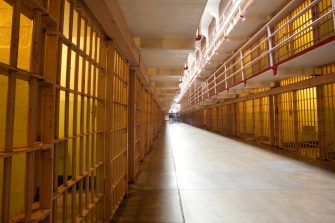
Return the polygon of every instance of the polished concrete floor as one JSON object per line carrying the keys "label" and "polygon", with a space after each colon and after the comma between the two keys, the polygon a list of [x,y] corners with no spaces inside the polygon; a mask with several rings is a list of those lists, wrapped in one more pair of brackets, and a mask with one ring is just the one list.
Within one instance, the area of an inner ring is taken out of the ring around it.
{"label": "polished concrete floor", "polygon": [[218,222],[233,223],[280,223],[335,223],[335,172],[333,168],[319,162],[298,158],[292,155],[252,145],[183,124],[169,124],[161,131],[150,153],[144,161],[136,184],[130,186],[129,194],[114,218],[112,222],[161,222],[214,223]]}

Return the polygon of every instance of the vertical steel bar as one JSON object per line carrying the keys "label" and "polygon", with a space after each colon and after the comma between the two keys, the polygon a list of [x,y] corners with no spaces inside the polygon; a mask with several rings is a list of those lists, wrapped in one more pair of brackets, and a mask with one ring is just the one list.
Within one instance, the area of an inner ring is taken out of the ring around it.
{"label": "vertical steel bar", "polygon": [[316,123],[318,126],[318,139],[319,143],[320,159],[325,160],[328,158],[327,155],[328,149],[326,145],[325,119],[325,104],[326,100],[329,100],[329,97],[325,98],[324,92],[323,89],[327,86],[318,86],[316,87],[317,95],[317,110],[318,122]]}
{"label": "vertical steel bar", "polygon": [[[300,150],[299,152],[300,145],[299,138],[300,133],[299,129],[299,125],[298,112],[305,112],[303,111],[298,111],[298,100],[297,91],[293,91],[293,125],[294,143],[294,148],[299,154]],[[304,101],[300,102],[303,103],[303,102]]]}
{"label": "vertical steel bar", "polygon": [[245,79],[244,66],[243,57],[243,53],[241,49],[239,53],[240,53],[240,61],[241,67],[242,81],[246,82],[244,81],[247,81]]}
{"label": "vertical steel bar", "polygon": [[272,35],[271,29],[269,25],[267,25],[267,32],[268,42],[267,40],[268,46],[268,59],[270,67],[273,67],[274,62],[273,57],[272,45],[273,46],[272,38],[269,37]]}

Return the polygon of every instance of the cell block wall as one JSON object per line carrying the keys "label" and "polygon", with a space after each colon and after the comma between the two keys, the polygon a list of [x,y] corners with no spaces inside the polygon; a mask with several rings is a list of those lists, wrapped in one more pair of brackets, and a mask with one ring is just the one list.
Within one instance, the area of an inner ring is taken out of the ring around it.
{"label": "cell block wall", "polygon": [[235,136],[246,140],[269,145],[305,156],[313,158],[334,161],[334,144],[332,139],[334,136],[333,124],[334,126],[334,98],[335,92],[333,75],[335,70],[335,64],[331,64],[316,68],[322,72],[322,75],[316,77],[302,78],[291,78],[281,81],[277,87],[272,88],[239,95],[237,98],[227,100],[206,108],[188,112],[182,112],[182,120],[188,124],[226,135]]}
{"label": "cell block wall", "polygon": [[106,67],[100,62],[101,44],[103,36],[90,17],[73,2],[65,0],[59,6],[61,10],[59,21],[60,26],[59,41],[58,68],[56,78],[56,112],[54,158],[54,190],[52,220],[73,222],[77,219],[83,219],[97,221],[102,221],[104,216],[102,206],[104,197],[101,189],[104,179],[103,175],[104,155],[104,113],[106,96],[99,89],[104,88],[104,83],[106,76]]}
{"label": "cell block wall", "polygon": [[[191,84],[190,88],[186,89],[181,99],[181,108],[184,121],[195,126],[204,127],[210,130],[256,142],[266,144],[313,158],[334,161],[333,153],[334,147],[331,139],[334,131],[330,126],[333,122],[332,108],[334,76],[334,60],[329,52],[329,56],[321,59],[322,50],[333,46],[335,37],[334,14],[334,1],[328,0],[303,0],[301,1],[287,1],[278,12],[253,34],[230,56],[221,63],[219,69],[210,73],[199,87]],[[314,53],[321,56],[314,56],[316,61],[303,59]],[[216,114],[212,112],[216,109]]]}
{"label": "cell block wall", "polygon": [[[127,60],[117,49],[113,42],[109,40],[82,1],[68,0],[53,1],[49,0],[0,0],[0,208],[0,222],[97,222],[110,221],[115,211],[119,206],[128,189],[128,154],[129,66]],[[149,147],[158,131],[163,118],[159,105],[155,103],[150,92],[145,94],[145,117],[142,131],[146,133],[145,148]]]}
{"label": "cell block wall", "polygon": [[[243,87],[252,88],[260,88],[259,84],[266,87],[271,86],[272,78],[268,75],[274,74],[273,83],[278,81],[280,85],[286,85],[292,82],[310,78],[312,74],[318,75],[323,72],[317,67],[334,61],[329,58],[324,58],[325,62],[318,60],[314,62],[307,62],[312,64],[304,64],[306,61],[299,61],[299,57],[305,56],[309,53],[321,52],[323,47],[332,47],[335,37],[334,14],[334,2],[330,0],[305,0],[301,1],[289,1],[270,19],[244,42],[240,46],[236,46],[234,53],[228,57],[218,65],[217,70],[210,70],[208,75],[203,73],[206,78],[199,87],[194,82],[186,89],[182,92],[181,105],[181,109],[190,111],[196,106],[211,103],[209,101],[224,97],[237,91],[240,95]],[[215,43],[209,42],[209,46],[223,43],[227,40],[219,36]],[[220,51],[214,48],[209,51],[208,55],[215,55]],[[312,71],[306,72],[294,72],[295,69],[309,69]],[[196,77],[198,70],[200,73],[203,71],[195,69],[194,74]],[[244,123],[240,118],[241,123],[237,123],[236,128]],[[297,59],[299,64],[295,64],[292,60]],[[291,77],[284,81],[283,80],[291,75]],[[223,27],[215,27],[219,30]],[[287,69],[292,71],[287,73]],[[243,109],[242,105],[239,109]]]}
{"label": "cell block wall", "polygon": [[140,168],[140,164],[143,160],[150,150],[156,136],[163,122],[164,116],[158,104],[142,83],[138,76],[134,71],[133,76],[133,80],[132,85],[130,88],[130,94],[133,95],[134,106],[133,110],[129,114],[133,115],[134,117],[133,123],[130,123],[129,129],[133,129],[133,134],[129,137],[128,142],[131,146],[131,153],[128,157],[129,167],[129,181],[133,183]]}

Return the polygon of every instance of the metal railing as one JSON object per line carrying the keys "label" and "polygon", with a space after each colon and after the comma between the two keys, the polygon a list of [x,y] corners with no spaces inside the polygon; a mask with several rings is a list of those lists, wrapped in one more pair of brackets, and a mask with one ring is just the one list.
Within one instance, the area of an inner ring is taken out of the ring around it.
{"label": "metal railing", "polygon": [[227,14],[223,13],[226,16],[220,18],[220,21],[215,28],[208,41],[209,45],[207,45],[201,50],[200,57],[198,61],[194,61],[195,66],[192,63],[191,67],[195,67],[195,69],[191,71],[191,77],[185,83],[181,90],[181,96],[185,93],[189,86],[196,77],[205,66],[210,57],[214,55],[208,55],[214,51],[214,48],[220,44],[221,44],[221,37],[227,34],[231,31],[233,22],[236,23],[236,18],[241,19],[240,14],[245,9],[240,7],[244,6],[248,6],[253,0],[238,0],[230,5],[226,10]]}
{"label": "metal railing", "polygon": [[[334,36],[334,25],[335,11],[334,6],[330,5],[326,6],[322,6],[323,10],[315,11],[316,5],[324,4],[324,0],[316,0],[297,10],[298,6],[293,7],[297,1],[293,1],[285,7],[262,28],[215,72],[196,90],[191,95],[181,107],[188,108],[231,88],[240,83],[246,83],[247,79],[251,78],[266,70],[270,69],[288,59],[297,55],[302,51],[306,50],[327,39]],[[297,11],[289,17],[280,27],[276,27],[280,21],[288,15],[287,12],[293,9]]]}

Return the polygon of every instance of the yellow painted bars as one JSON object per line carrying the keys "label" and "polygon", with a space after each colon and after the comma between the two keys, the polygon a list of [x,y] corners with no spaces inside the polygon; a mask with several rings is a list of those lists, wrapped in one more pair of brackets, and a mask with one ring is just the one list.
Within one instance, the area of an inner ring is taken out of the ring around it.
{"label": "yellow painted bars", "polygon": [[130,105],[131,110],[128,114],[134,117],[129,126],[130,131],[130,136],[128,139],[129,149],[128,162],[129,170],[128,168],[129,182],[131,183],[135,183],[136,176],[139,170],[140,164],[143,160],[146,154],[149,152],[155,137],[157,134],[161,126],[164,119],[163,114],[159,107],[159,106],[150,93],[146,90],[144,86],[141,82],[135,71],[131,72],[130,100],[134,102],[134,107]]}
{"label": "yellow painted bars", "polygon": [[[0,222],[95,222],[110,221],[114,213],[127,191],[128,114],[128,85],[129,67],[126,60],[118,51],[112,41],[108,41],[82,2],[73,0],[44,1],[28,0],[0,0],[0,184]],[[146,93],[145,107],[146,117],[143,131],[147,131],[146,147],[151,145],[153,136],[157,134],[162,118],[159,106],[154,103],[150,94]]]}
{"label": "yellow painted bars", "polygon": [[211,107],[189,112],[182,113],[182,118],[184,122],[199,127],[205,127],[209,130],[228,135],[237,136],[244,139],[274,146],[282,149],[289,150],[308,157],[334,161],[335,147],[334,140],[335,132],[333,127],[335,118],[334,107],[335,90],[334,83],[335,65],[331,64],[318,68],[323,74],[322,76],[297,79],[290,78],[283,81],[278,87],[242,95],[235,99],[227,100]]}
{"label": "yellow painted bars", "polygon": [[201,86],[197,89],[187,89],[181,100],[181,106],[182,110],[191,110],[193,105],[199,105],[204,100],[214,97],[218,94],[230,90],[237,85],[250,81],[250,79],[262,73],[275,69],[281,64],[289,60],[330,41],[334,41],[335,36],[334,17],[333,9],[331,0],[305,0],[301,1],[288,1],[288,5],[297,2],[290,12],[281,11],[275,16],[253,36],[240,48],[235,50],[235,53],[224,62],[216,72],[209,76]]}

